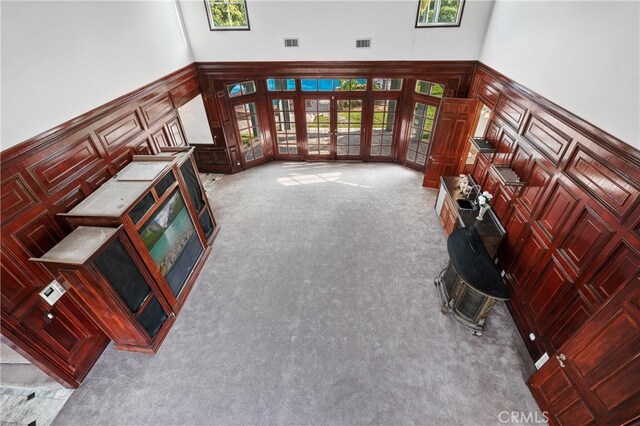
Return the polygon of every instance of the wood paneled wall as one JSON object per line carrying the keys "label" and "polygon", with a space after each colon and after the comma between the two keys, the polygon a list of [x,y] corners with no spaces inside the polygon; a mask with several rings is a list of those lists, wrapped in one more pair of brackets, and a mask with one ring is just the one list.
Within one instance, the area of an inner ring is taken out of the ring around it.
{"label": "wood paneled wall", "polygon": [[[275,138],[270,133],[270,128],[267,124],[272,116],[271,105],[265,93],[264,80],[272,77],[289,78],[319,78],[364,77],[369,79],[376,78],[404,78],[406,82],[415,83],[415,79],[423,79],[446,84],[446,96],[466,97],[476,61],[352,61],[318,62],[304,61],[306,62],[225,62],[221,63],[205,62],[196,63],[205,106],[215,144],[196,144],[195,156],[199,168],[204,171],[227,173],[233,173],[243,170],[240,158],[241,154],[233,121],[234,117],[226,91],[226,83],[255,80],[259,89],[255,97],[264,135],[266,160],[273,160],[275,150],[270,145]],[[414,90],[411,84],[405,84],[397,113],[400,117],[398,121],[396,133],[403,134],[409,130],[413,105],[412,102]],[[298,99],[301,93],[289,92],[284,95]],[[364,101],[371,102],[371,98]]]}
{"label": "wood paneled wall", "polygon": [[69,233],[72,229],[57,213],[68,211],[131,161],[132,155],[157,153],[160,146],[185,145],[186,139],[176,109],[200,93],[195,67],[191,64],[165,77],[7,150],[1,153],[1,219],[2,223],[1,300],[2,335],[25,356],[66,386],[77,387],[109,342],[107,338],[83,312],[67,292],[52,308],[42,300],[39,293],[54,277],[42,267],[27,259],[41,256]]}
{"label": "wood paneled wall", "polygon": [[[509,306],[531,354],[536,358],[545,352],[551,354],[582,326],[591,315],[619,289],[633,281],[640,283],[640,152],[484,65],[478,63],[469,96],[478,99],[494,110],[486,134],[500,150],[495,157],[478,156],[472,175],[484,188],[494,194],[493,209],[507,229],[507,237],[500,250],[500,259],[507,272],[506,278],[513,298]],[[520,191],[504,186],[488,165],[492,162],[510,164],[526,185]],[[535,340],[528,338],[534,332]]]}

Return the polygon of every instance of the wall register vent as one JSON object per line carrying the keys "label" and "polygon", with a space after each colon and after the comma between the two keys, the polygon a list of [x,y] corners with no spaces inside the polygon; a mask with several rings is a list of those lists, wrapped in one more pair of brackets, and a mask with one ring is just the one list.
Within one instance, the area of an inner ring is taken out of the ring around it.
{"label": "wall register vent", "polygon": [[370,48],[371,46],[371,39],[356,39],[356,48]]}
{"label": "wall register vent", "polygon": [[296,38],[286,38],[288,39],[284,39],[284,46],[287,47],[297,47],[299,46],[298,39]]}

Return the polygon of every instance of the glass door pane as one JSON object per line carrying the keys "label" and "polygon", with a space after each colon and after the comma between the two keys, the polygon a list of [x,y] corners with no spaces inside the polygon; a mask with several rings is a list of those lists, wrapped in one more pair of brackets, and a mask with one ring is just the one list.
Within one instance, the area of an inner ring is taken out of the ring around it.
{"label": "glass door pane", "polygon": [[250,162],[262,158],[264,155],[258,120],[255,103],[250,103],[235,105],[234,110],[241,143],[240,148],[244,156],[245,162]]}
{"label": "glass door pane", "polygon": [[373,123],[370,157],[387,157],[391,156],[391,147],[393,139],[393,135],[396,107],[397,103],[396,100],[374,100]]}
{"label": "glass door pane", "polygon": [[331,99],[307,99],[305,102],[305,113],[306,121],[307,141],[308,157],[319,156],[328,157],[331,153]]}
{"label": "glass door pane", "polygon": [[410,136],[406,157],[406,161],[420,165],[425,165],[428,146],[431,136],[437,109],[435,106],[428,105],[417,102],[415,103]]}
{"label": "glass door pane", "polygon": [[276,99],[272,101],[275,126],[275,132],[277,140],[277,151],[279,155],[298,154],[294,108],[294,101],[288,99],[280,100]]}
{"label": "glass door pane", "polygon": [[337,156],[360,156],[361,149],[360,146],[362,138],[362,109],[363,101],[360,99],[353,99],[349,100],[343,99],[336,100],[337,119],[336,134],[337,152]]}

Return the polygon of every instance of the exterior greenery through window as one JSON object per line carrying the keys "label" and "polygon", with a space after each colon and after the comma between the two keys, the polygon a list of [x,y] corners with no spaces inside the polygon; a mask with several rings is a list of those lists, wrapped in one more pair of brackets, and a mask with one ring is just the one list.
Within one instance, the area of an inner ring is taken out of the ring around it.
{"label": "exterior greenery through window", "polygon": [[298,154],[297,145],[294,106],[294,101],[288,99],[272,100],[272,103],[277,137],[278,153],[281,154]]}
{"label": "exterior greenery through window", "polygon": [[204,0],[207,2],[209,14],[209,21],[211,30],[249,30],[249,23],[246,2],[245,0]]}
{"label": "exterior greenery through window", "polygon": [[444,85],[438,83],[434,83],[422,80],[417,80],[416,85],[415,91],[418,93],[432,96],[440,98],[444,95]]}
{"label": "exterior greenery through window", "polygon": [[245,161],[248,162],[264,157],[262,141],[260,132],[255,103],[248,103],[235,106],[234,109],[235,116],[241,140],[241,149],[245,157]]}
{"label": "exterior greenery through window", "polygon": [[374,91],[397,91],[401,90],[402,86],[402,79],[374,78],[372,83],[373,87],[372,87]]}
{"label": "exterior greenery through window", "polygon": [[373,126],[370,155],[378,157],[380,156],[387,157],[391,155],[391,148],[393,136],[393,129],[396,107],[396,100],[374,100]]}
{"label": "exterior greenery through window", "polygon": [[414,109],[411,131],[408,148],[406,156],[407,161],[420,165],[424,165],[426,161],[426,155],[433,128],[437,107],[416,102]]}
{"label": "exterior greenery through window", "polygon": [[350,156],[358,156],[360,153],[362,114],[362,108],[363,102],[359,99],[354,99],[350,100],[337,100],[337,127],[336,131],[337,139],[337,155]]}
{"label": "exterior greenery through window", "polygon": [[419,3],[416,27],[453,26],[459,26],[464,5],[464,0],[420,0]]}
{"label": "exterior greenery through window", "polygon": [[367,78],[345,78],[343,79],[301,79],[301,91],[365,91],[367,86]]}

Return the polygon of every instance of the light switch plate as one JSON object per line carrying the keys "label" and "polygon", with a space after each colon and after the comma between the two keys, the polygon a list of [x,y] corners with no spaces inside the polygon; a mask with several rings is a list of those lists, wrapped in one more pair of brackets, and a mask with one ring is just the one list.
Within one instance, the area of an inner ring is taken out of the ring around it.
{"label": "light switch plate", "polygon": [[49,305],[53,306],[61,297],[66,291],[65,289],[58,281],[54,280],[42,290],[39,294]]}
{"label": "light switch plate", "polygon": [[545,352],[535,363],[535,365],[538,370],[549,360],[549,356],[547,352]]}

